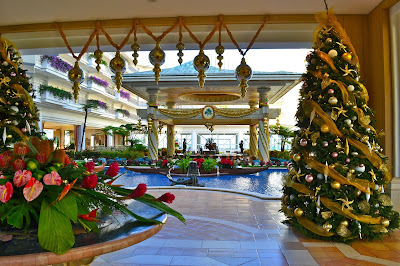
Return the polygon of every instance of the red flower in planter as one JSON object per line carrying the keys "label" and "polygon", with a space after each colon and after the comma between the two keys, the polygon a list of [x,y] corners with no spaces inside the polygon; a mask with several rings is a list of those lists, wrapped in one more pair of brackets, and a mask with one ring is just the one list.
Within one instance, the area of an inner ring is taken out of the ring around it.
{"label": "red flower in planter", "polygon": [[8,155],[4,153],[1,155],[0,156],[0,168],[7,168],[9,164],[9,163],[12,159],[12,156]]}
{"label": "red flower in planter", "polygon": [[193,162],[194,160],[197,164],[199,169],[201,169],[201,166],[204,161],[204,159],[202,158],[196,158],[198,159],[193,159]]}
{"label": "red flower in planter", "polygon": [[43,182],[47,185],[55,185],[60,186],[62,181],[61,178],[61,176],[56,171],[52,171],[50,174],[46,174],[43,178]]}
{"label": "red flower in planter", "polygon": [[23,194],[25,198],[28,202],[32,201],[38,197],[41,193],[43,189],[43,184],[39,181],[32,177],[29,181],[25,186],[23,190]]}
{"label": "red flower in planter", "polygon": [[106,175],[110,177],[114,177],[118,174],[120,169],[119,166],[118,162],[113,162],[107,170],[105,174]]}
{"label": "red flower in planter", "polygon": [[133,199],[141,197],[146,194],[147,189],[147,185],[143,183],[140,183],[137,187],[137,188],[132,191],[131,194],[128,195],[128,197]]}
{"label": "red flower in planter", "polygon": [[13,193],[13,187],[11,183],[9,182],[8,182],[4,185],[0,185],[0,201],[4,203],[5,203],[12,197]]}
{"label": "red flower in planter", "polygon": [[168,164],[168,160],[166,159],[162,159],[161,167],[166,166]]}
{"label": "red flower in planter", "polygon": [[26,165],[24,161],[22,159],[18,159],[14,161],[12,165],[13,169],[16,171],[25,169]]}
{"label": "red flower in planter", "polygon": [[28,146],[24,143],[20,142],[18,142],[14,144],[14,146],[13,150],[14,154],[18,155],[23,156],[27,154],[28,154],[29,150]]}
{"label": "red flower in planter", "polygon": [[86,176],[83,180],[81,184],[81,186],[88,189],[94,189],[98,182],[98,178],[96,174],[91,174],[93,175]]}
{"label": "red flower in planter", "polygon": [[92,172],[94,171],[95,163],[93,162],[89,162],[85,164],[84,167],[86,167],[88,172]]}
{"label": "red flower in planter", "polygon": [[69,156],[66,154],[65,156],[65,160],[64,164],[67,165],[72,163],[72,162]]}
{"label": "red flower in planter", "polygon": [[174,201],[175,197],[172,193],[167,192],[167,193],[164,194],[157,199],[157,200],[171,204],[169,203],[172,203]]}
{"label": "red flower in planter", "polygon": [[25,170],[17,170],[14,175],[13,182],[16,187],[20,187],[23,186],[29,182],[32,177],[32,175],[31,171]]}
{"label": "red flower in planter", "polygon": [[40,164],[45,164],[47,162],[47,158],[45,153],[43,152],[39,152],[35,157],[35,158],[39,163]]}
{"label": "red flower in planter", "polygon": [[88,214],[86,214],[78,215],[79,218],[84,219],[90,221],[97,222],[101,222],[100,220],[96,219],[97,214],[97,210],[99,209],[95,209],[93,210]]}

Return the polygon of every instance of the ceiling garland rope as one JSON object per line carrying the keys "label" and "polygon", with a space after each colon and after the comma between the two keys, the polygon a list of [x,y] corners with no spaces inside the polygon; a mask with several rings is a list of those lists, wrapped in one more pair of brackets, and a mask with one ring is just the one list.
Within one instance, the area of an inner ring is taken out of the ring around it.
{"label": "ceiling garland rope", "polygon": [[115,75],[115,81],[118,93],[122,84],[122,75],[125,71],[126,67],[126,63],[120,54],[120,50],[127,44],[133,32],[134,38],[134,42],[131,46],[133,59],[133,63],[137,66],[140,47],[138,43],[137,33],[138,27],[155,41],[156,46],[149,54],[150,63],[154,66],[153,70],[156,83],[160,80],[161,66],[165,61],[165,53],[161,48],[160,43],[164,37],[171,33],[177,26],[179,29],[179,40],[176,46],[179,64],[183,63],[183,51],[186,45],[182,42],[183,38],[183,28],[187,31],[191,39],[199,45],[200,53],[194,58],[193,65],[198,72],[199,85],[202,91],[204,86],[206,77],[205,73],[210,65],[210,60],[204,53],[204,48],[218,30],[218,45],[215,49],[217,55],[219,69],[221,70],[224,50],[222,43],[222,28],[225,29],[230,39],[242,56],[241,64],[236,68],[235,73],[236,79],[240,81],[241,95],[243,100],[246,94],[247,81],[251,79],[252,73],[252,69],[246,63],[244,58],[246,54],[251,48],[267,22],[271,19],[266,15],[263,22],[247,47],[245,51],[242,50],[224,21],[224,16],[220,14],[212,30],[202,42],[194,35],[185,22],[183,17],[178,17],[175,23],[171,26],[158,37],[153,34],[139,19],[134,19],[130,29],[123,41],[118,45],[113,41],[111,37],[103,27],[100,21],[96,21],[96,26],[78,57],[75,55],[67,40],[66,36],[59,25],[55,22],[55,27],[59,32],[68,49],[76,60],[75,66],[68,74],[70,81],[74,84],[73,87],[75,100],[77,100],[80,88],[79,84],[83,82],[83,70],[79,68],[78,62],[87,50],[95,36],[97,49],[94,53],[97,71],[99,72],[101,68],[102,58],[103,53],[100,48],[99,35],[101,31],[111,45],[117,50],[115,56],[110,62],[110,69]]}

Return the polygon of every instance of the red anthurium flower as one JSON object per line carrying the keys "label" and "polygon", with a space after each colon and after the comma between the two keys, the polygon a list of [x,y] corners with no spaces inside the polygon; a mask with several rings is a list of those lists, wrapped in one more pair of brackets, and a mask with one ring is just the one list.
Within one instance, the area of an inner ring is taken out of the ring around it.
{"label": "red anthurium flower", "polygon": [[93,162],[89,162],[85,164],[84,167],[86,167],[88,172],[92,172],[94,171],[95,163]]}
{"label": "red anthurium flower", "polygon": [[174,201],[175,197],[172,193],[167,192],[167,193],[164,194],[157,199],[157,200],[168,203],[172,203]]}
{"label": "red anthurium flower", "polygon": [[18,142],[14,144],[14,146],[13,150],[14,154],[18,155],[23,156],[27,154],[28,154],[29,150],[28,146],[24,143],[20,142]]}
{"label": "red anthurium flower", "polygon": [[92,189],[97,185],[98,179],[97,175],[95,174],[91,174],[93,175],[86,176],[83,180],[81,184],[81,186],[88,189]]}
{"label": "red anthurium flower", "polygon": [[13,188],[11,183],[9,182],[7,182],[6,185],[0,185],[0,201],[4,203],[5,203],[12,197],[13,193]]}
{"label": "red anthurium flower", "polygon": [[147,185],[143,183],[140,183],[137,187],[137,188],[132,191],[131,194],[128,195],[128,197],[134,199],[140,197],[141,197],[146,193],[147,189]]}
{"label": "red anthurium flower", "polygon": [[41,164],[43,164],[47,162],[47,158],[45,153],[43,152],[39,152],[35,157],[36,160]]}
{"label": "red anthurium flower", "polygon": [[92,210],[89,214],[86,214],[78,215],[79,218],[84,219],[90,221],[97,222],[101,222],[100,220],[96,219],[97,214],[97,210],[99,209],[94,209],[96,210]]}
{"label": "red anthurium flower", "polygon": [[60,186],[62,181],[61,178],[61,176],[56,171],[52,171],[50,174],[46,174],[43,178],[43,180],[44,184],[49,185],[55,185]]}
{"label": "red anthurium flower", "polygon": [[119,169],[119,165],[118,162],[113,162],[108,169],[105,174],[106,175],[110,177],[114,177],[118,174],[120,167]]}
{"label": "red anthurium flower", "polygon": [[23,190],[23,194],[25,198],[28,202],[32,201],[38,197],[41,193],[43,189],[43,184],[39,181],[32,177],[29,181],[25,186]]}
{"label": "red anthurium flower", "polygon": [[29,182],[32,177],[32,175],[31,171],[25,170],[18,170],[17,172],[16,170],[13,180],[13,182],[16,187],[20,187],[23,186]]}
{"label": "red anthurium flower", "polygon": [[18,159],[14,161],[12,167],[13,165],[13,169],[16,171],[25,169],[26,165],[24,161],[22,159]]}

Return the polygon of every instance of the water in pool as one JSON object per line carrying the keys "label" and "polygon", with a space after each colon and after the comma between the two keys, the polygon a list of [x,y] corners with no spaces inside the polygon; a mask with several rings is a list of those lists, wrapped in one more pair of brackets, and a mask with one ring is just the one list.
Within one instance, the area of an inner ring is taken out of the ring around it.
{"label": "water in pool", "polygon": [[[198,182],[204,183],[206,187],[222,188],[261,193],[267,196],[276,197],[281,197],[282,195],[281,188],[282,190],[282,176],[288,171],[285,169],[269,169],[255,174],[245,175],[225,175],[217,177],[200,177]],[[121,184],[128,187],[135,187],[140,183],[144,183],[150,186],[170,186],[171,183],[166,176],[158,174],[145,174],[128,171],[121,167],[120,172],[128,172],[116,180],[115,184]]]}

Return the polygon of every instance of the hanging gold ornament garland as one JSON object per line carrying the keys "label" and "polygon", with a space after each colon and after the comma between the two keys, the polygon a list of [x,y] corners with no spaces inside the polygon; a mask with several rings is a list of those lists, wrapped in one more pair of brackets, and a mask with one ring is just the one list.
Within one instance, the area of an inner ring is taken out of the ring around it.
{"label": "hanging gold ornament garland", "polygon": [[223,63],[222,63],[224,50],[225,50],[224,46],[222,46],[222,41],[221,43],[222,35],[221,33],[222,29],[222,24],[223,16],[221,15],[219,15],[219,22],[220,20],[219,27],[219,34],[218,45],[215,49],[215,50],[218,55],[218,57],[217,55],[219,69],[221,70]]}
{"label": "hanging gold ornament garland", "polygon": [[79,67],[79,62],[81,58],[86,52],[90,44],[95,36],[98,32],[99,28],[99,24],[96,25],[96,27],[92,33],[89,37],[88,41],[86,43],[78,57],[75,55],[67,40],[66,36],[58,24],[56,23],[55,25],[60,35],[64,41],[68,49],[76,60],[74,67],[68,72],[68,78],[73,84],[73,91],[75,102],[77,101],[79,93],[80,88],[79,86],[84,80],[84,74],[83,70]]}
{"label": "hanging gold ornament garland", "polygon": [[138,51],[140,51],[140,46],[137,42],[137,27],[139,22],[136,18],[134,26],[134,42],[131,46],[131,48],[134,53],[132,55],[134,59],[133,60],[134,65],[136,66],[138,62],[137,58],[139,57]]}
{"label": "hanging gold ornament garland", "polygon": [[[96,43],[97,49],[94,53],[94,57],[96,58],[95,63],[97,64],[96,69],[98,73],[99,73],[103,59],[102,60],[103,54],[103,53],[100,48],[99,36],[99,32],[97,29],[96,38]],[[99,28],[100,24],[99,20],[96,27]]]}
{"label": "hanging gold ornament garland", "polygon": [[179,41],[176,45],[176,49],[178,50],[177,56],[178,54],[178,63],[181,65],[183,61],[182,56],[183,58],[183,54],[184,55],[182,51],[186,48],[184,43],[182,41],[183,36],[182,33],[182,28],[183,18],[181,17],[179,17]]}
{"label": "hanging gold ornament garland", "polygon": [[233,44],[235,45],[239,52],[242,56],[241,64],[236,68],[235,73],[236,79],[240,82],[239,87],[240,85],[242,98],[244,101],[245,94],[246,96],[246,91],[248,86],[247,81],[251,79],[252,75],[252,69],[246,64],[245,57],[246,54],[251,48],[255,42],[261,31],[269,20],[269,17],[265,17],[264,21],[261,25],[253,38],[244,52],[242,50],[238,44],[235,40],[232,34],[225,23],[222,20],[222,25],[226,30]]}

